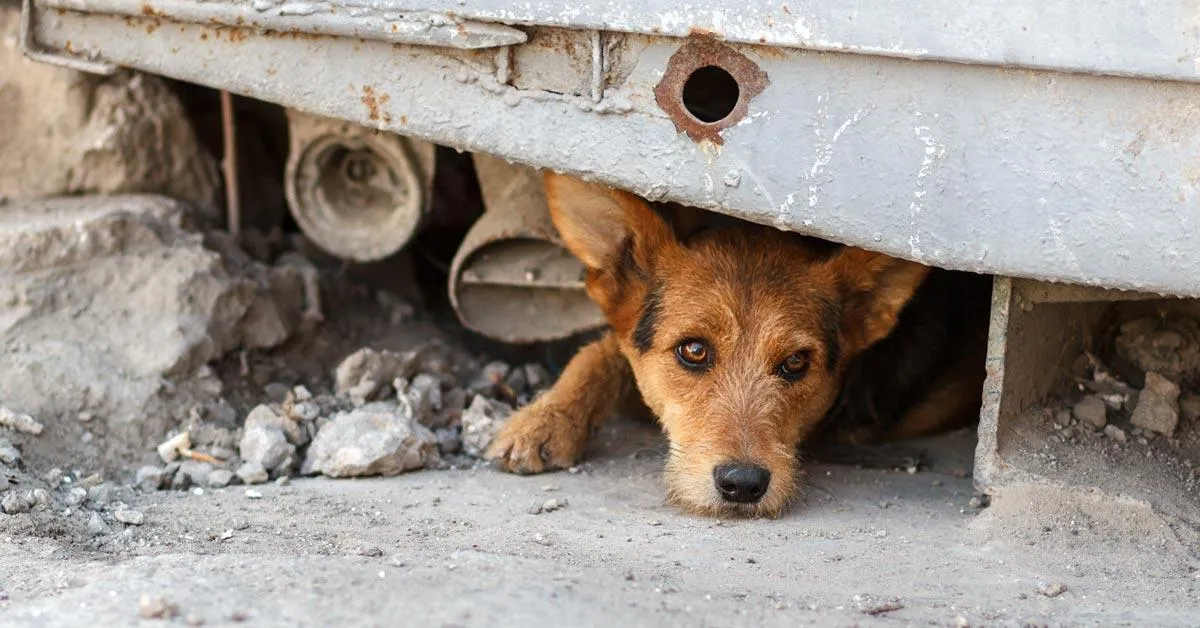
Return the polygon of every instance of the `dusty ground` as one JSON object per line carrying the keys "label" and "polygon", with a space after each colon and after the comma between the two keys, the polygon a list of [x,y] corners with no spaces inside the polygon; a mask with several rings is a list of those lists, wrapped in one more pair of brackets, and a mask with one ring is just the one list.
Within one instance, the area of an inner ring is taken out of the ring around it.
{"label": "dusty ground", "polygon": [[[916,473],[815,466],[804,505],[780,521],[713,521],[680,515],[661,501],[659,439],[645,424],[621,423],[607,430],[585,471],[522,479],[485,469],[426,471],[389,479],[344,481],[296,480],[286,486],[265,485],[260,499],[248,499],[243,488],[138,495],[133,503],[147,520],[95,543],[75,538],[52,513],[13,517],[0,530],[0,624],[11,626],[141,625],[139,599],[159,595],[178,608],[177,623],[200,620],[209,625],[391,625],[520,626],[543,620],[560,625],[1124,625],[1195,626],[1200,605],[1200,579],[1194,551],[1149,511],[1076,507],[1051,490],[1012,494],[979,511],[969,506],[971,435],[963,432],[941,440],[933,449],[931,470]],[[548,499],[567,499],[568,507],[534,516],[527,511]]]}

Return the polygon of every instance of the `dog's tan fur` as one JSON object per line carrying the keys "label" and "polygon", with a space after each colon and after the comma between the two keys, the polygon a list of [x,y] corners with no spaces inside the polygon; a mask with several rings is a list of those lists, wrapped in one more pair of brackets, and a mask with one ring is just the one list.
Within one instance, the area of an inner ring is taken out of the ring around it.
{"label": "dog's tan fur", "polygon": [[[568,467],[580,461],[588,437],[635,385],[670,439],[666,477],[671,501],[689,511],[714,515],[779,515],[797,493],[800,472],[795,449],[834,404],[848,361],[890,333],[900,312],[930,270],[924,266],[848,246],[831,255],[820,255],[795,236],[769,228],[749,225],[703,233],[685,243],[645,201],[631,194],[549,173],[544,179],[554,222],[569,249],[588,268],[587,291],[607,316],[610,332],[577,352],[554,387],[510,420],[487,453],[509,471],[529,473]],[[745,459],[768,469],[772,479],[763,499],[751,504],[724,502],[712,483],[715,466]],[[907,436],[935,430],[962,410],[931,402],[918,407],[911,422],[901,422],[894,432]],[[690,339],[702,339],[712,364],[702,373],[682,367],[675,349]],[[779,365],[794,354],[809,363],[802,377],[792,382],[780,376]],[[944,394],[954,396],[963,385],[949,381]],[[830,330],[831,311],[839,322]]]}

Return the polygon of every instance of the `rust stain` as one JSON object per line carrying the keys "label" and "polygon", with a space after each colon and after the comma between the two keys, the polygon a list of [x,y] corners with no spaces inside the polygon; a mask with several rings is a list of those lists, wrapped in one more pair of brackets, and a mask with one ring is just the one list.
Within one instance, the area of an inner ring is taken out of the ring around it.
{"label": "rust stain", "polygon": [[390,95],[386,93],[377,93],[375,89],[371,86],[364,86],[362,89],[363,94],[360,101],[368,108],[368,118],[373,121],[377,121],[381,120],[386,123],[390,123],[391,119],[387,112],[382,110],[390,99]]}
{"label": "rust stain", "polygon": [[75,50],[73,44],[71,40],[67,40],[65,43],[64,48],[65,51],[70,54],[75,54]]}
{"label": "rust stain", "polygon": [[204,41],[208,40],[209,35],[206,31],[205,32],[201,32],[200,37],[201,40]]}
{"label": "rust stain", "polygon": [[150,4],[144,1],[141,5],[141,11],[142,15],[150,17],[162,17],[162,13],[156,9]]}
{"label": "rust stain", "polygon": [[404,125],[408,125],[408,121],[407,116],[403,115],[400,118],[400,124]]}
{"label": "rust stain", "polygon": [[697,37],[717,39],[723,39],[723,34],[713,30],[701,27],[693,26],[688,29],[688,36],[693,37]]}
{"label": "rust stain", "polygon": [[[665,73],[654,89],[656,103],[671,119],[677,130],[697,142],[708,141],[718,145],[724,144],[720,132],[733,126],[747,116],[750,101],[762,93],[769,84],[768,76],[758,65],[741,53],[709,36],[690,38],[670,57]],[[702,121],[689,112],[683,101],[684,84],[698,70],[709,66],[721,68],[736,81],[738,88],[738,98],[732,110],[721,119],[711,122]]]}

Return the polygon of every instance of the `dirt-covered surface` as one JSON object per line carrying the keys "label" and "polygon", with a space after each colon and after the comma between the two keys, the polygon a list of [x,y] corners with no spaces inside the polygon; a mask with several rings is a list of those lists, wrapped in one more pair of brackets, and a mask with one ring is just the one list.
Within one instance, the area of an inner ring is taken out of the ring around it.
{"label": "dirt-covered surface", "polygon": [[[961,471],[969,466],[970,434],[953,435],[936,445],[931,470],[915,473],[815,466],[804,505],[778,521],[716,521],[683,516],[662,503],[659,439],[645,424],[617,423],[603,433],[592,461],[580,472],[521,479],[487,470],[425,471],[388,479],[340,481],[322,479],[265,485],[255,500],[243,488],[131,495],[130,506],[144,514],[144,521],[88,540],[53,511],[1,519],[0,624],[11,626],[143,625],[161,602],[174,622],[213,625],[397,625],[517,626],[536,621],[565,625],[1022,625],[1195,625],[1200,583],[1193,552],[1149,511],[1074,506],[1060,494],[1012,495],[981,510],[970,507],[971,482]],[[550,498],[568,504],[551,512],[529,514]]]}

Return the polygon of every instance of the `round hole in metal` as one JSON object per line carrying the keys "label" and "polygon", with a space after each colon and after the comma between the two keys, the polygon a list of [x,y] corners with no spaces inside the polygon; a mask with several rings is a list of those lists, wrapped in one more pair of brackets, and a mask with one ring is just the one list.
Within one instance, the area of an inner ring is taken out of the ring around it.
{"label": "round hole in metal", "polygon": [[682,102],[687,111],[698,120],[709,124],[719,122],[730,115],[737,105],[740,95],[740,88],[736,79],[726,70],[717,66],[709,65],[697,69],[689,75],[683,86],[682,93]]}

